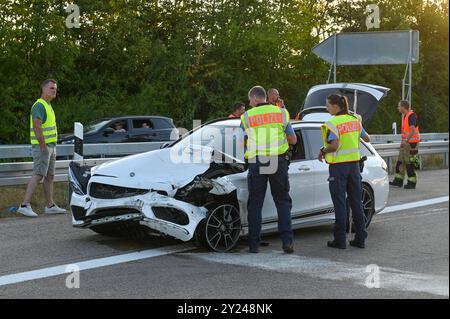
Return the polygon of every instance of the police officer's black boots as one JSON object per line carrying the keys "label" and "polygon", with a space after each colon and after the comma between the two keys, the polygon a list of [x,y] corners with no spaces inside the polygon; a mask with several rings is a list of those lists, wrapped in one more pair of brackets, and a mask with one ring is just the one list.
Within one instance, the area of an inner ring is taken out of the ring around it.
{"label": "police officer's black boots", "polygon": [[361,248],[365,248],[365,243],[363,242],[358,241],[354,240],[350,240],[349,244],[354,247]]}
{"label": "police officer's black boots", "polygon": [[293,244],[289,244],[291,245],[283,245],[282,248],[285,253],[290,254],[294,252],[294,249]]}
{"label": "police officer's black boots", "polygon": [[343,244],[336,242],[338,241],[332,240],[334,241],[329,241],[327,242],[327,246],[331,248],[346,249],[346,245],[344,242]]}
{"label": "police officer's black boots", "polygon": [[403,187],[403,180],[398,178],[393,178],[395,179],[391,182],[389,182],[389,185],[400,187]]}
{"label": "police officer's black boots", "polygon": [[403,187],[406,189],[415,189],[416,187],[416,183],[414,183],[408,180],[408,183]]}

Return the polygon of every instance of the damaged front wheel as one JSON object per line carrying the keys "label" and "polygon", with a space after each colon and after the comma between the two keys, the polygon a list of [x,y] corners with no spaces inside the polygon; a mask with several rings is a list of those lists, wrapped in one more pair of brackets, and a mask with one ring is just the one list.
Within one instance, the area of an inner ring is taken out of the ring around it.
{"label": "damaged front wheel", "polygon": [[241,230],[241,221],[239,211],[234,205],[227,204],[223,204],[216,207],[210,211],[198,234],[200,242],[204,243],[209,248],[218,252],[225,252],[230,250],[235,247],[239,239]]}

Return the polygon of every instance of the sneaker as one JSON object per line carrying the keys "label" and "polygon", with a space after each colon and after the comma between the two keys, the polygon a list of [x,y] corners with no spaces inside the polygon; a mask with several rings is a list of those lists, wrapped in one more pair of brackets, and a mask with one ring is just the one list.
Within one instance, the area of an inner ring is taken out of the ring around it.
{"label": "sneaker", "polygon": [[68,212],[64,209],[59,207],[55,204],[52,204],[54,205],[49,208],[50,207],[45,207],[45,213],[48,214],[62,214]]}
{"label": "sneaker", "polygon": [[24,206],[22,205],[21,204],[17,211],[18,212],[25,216],[30,217],[38,217],[38,216],[33,210],[30,204]]}

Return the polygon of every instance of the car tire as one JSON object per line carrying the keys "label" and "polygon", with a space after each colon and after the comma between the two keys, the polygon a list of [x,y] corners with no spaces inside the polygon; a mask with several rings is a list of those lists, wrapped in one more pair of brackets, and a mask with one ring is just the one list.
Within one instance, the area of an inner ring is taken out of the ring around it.
{"label": "car tire", "polygon": [[[375,212],[375,201],[373,192],[371,188],[368,184],[363,183],[362,194],[362,200],[364,213],[366,221],[366,228],[368,228]],[[352,221],[352,233],[355,233],[355,229],[356,229],[354,224]],[[347,221],[347,234],[349,231],[349,225]],[[346,206],[350,209],[350,204]]]}
{"label": "car tire", "polygon": [[217,252],[227,252],[234,248],[239,241],[242,227],[239,210],[235,205],[223,203],[212,207],[209,211],[206,218],[198,225],[195,236],[197,242],[202,246]]}

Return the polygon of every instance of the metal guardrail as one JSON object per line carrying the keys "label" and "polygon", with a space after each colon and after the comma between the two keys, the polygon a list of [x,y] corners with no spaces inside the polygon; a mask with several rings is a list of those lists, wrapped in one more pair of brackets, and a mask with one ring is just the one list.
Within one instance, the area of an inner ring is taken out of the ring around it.
{"label": "metal guardrail", "polygon": [[[373,144],[377,144],[401,142],[401,135],[399,134],[394,135],[394,134],[373,135],[371,134],[370,136],[372,145]],[[420,135],[421,137],[421,141],[423,142],[434,141],[448,141],[449,139],[449,133],[421,133]]]}
{"label": "metal guardrail", "polygon": [[[140,142],[138,143],[113,143],[91,144],[83,144],[83,150],[84,156],[98,156],[102,158],[106,156],[121,156],[140,153],[160,148],[160,145],[167,142]],[[25,158],[32,157],[32,146],[28,144],[26,145],[0,145],[0,159],[19,158]],[[58,157],[64,157],[73,156],[74,150],[74,144],[66,145],[58,144],[56,153]]]}
{"label": "metal guardrail", "polygon": [[[121,156],[140,153],[157,149],[165,142],[150,142],[146,143],[110,144],[85,144],[83,151],[85,156],[98,156],[101,158],[85,159],[86,164],[94,166]],[[20,162],[16,163],[0,163],[0,186],[22,185],[27,183],[31,177],[33,164],[30,162]],[[448,168],[448,158],[449,148],[448,133],[432,133],[421,135],[423,141],[420,145],[419,155],[434,154],[444,154],[443,159],[444,166]],[[374,147],[380,155],[386,159],[390,168],[392,163],[391,157],[398,155],[400,135],[371,135],[372,143]],[[24,158],[31,157],[31,145],[0,145],[0,158]],[[71,160],[59,160],[56,164],[55,181],[67,181],[67,169]],[[57,145],[57,152],[58,156],[73,156],[73,145]]]}

